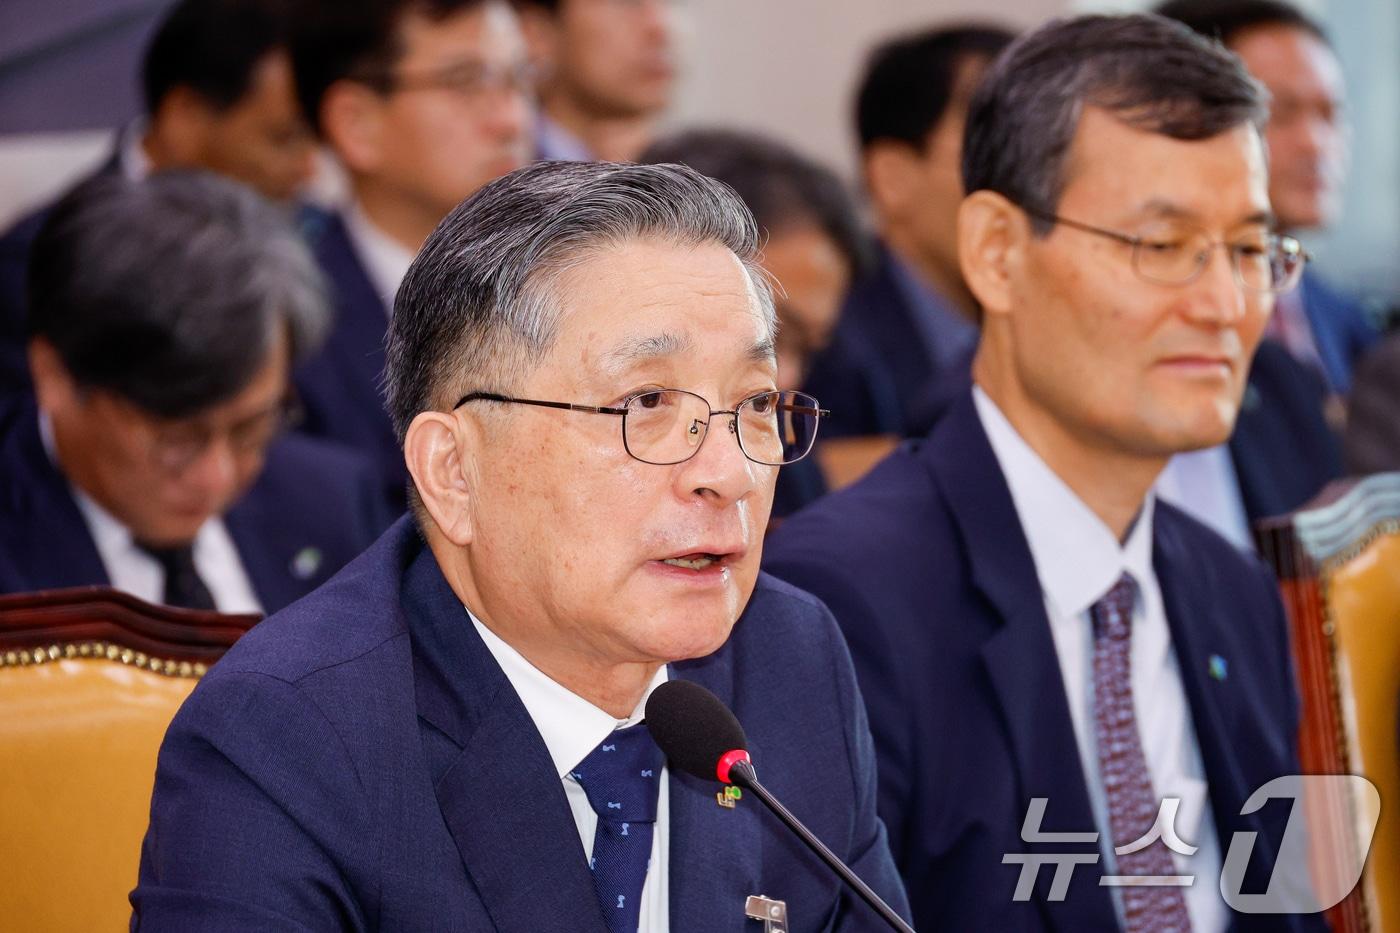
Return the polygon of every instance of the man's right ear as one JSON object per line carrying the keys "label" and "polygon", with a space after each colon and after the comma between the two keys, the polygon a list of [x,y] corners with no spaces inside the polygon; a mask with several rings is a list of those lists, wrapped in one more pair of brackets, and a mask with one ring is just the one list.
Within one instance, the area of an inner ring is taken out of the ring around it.
{"label": "man's right ear", "polygon": [[424,508],[445,538],[457,546],[465,546],[471,543],[474,531],[473,512],[473,483],[476,473],[472,452],[477,444],[476,431],[453,414],[435,411],[423,411],[415,417],[407,430],[404,442],[404,453],[406,464]]}
{"label": "man's right ear", "polygon": [[1010,309],[1014,274],[1022,258],[1030,232],[1025,216],[1013,203],[1001,194],[988,190],[978,190],[967,196],[960,205],[958,215],[958,255],[963,278],[988,317],[1004,313]]}
{"label": "man's right ear", "polygon": [[371,87],[355,81],[341,80],[332,84],[322,97],[320,108],[320,125],[326,141],[346,167],[353,172],[370,173],[378,169],[383,157],[385,127],[383,110],[386,100]]}
{"label": "man's right ear", "polygon": [[33,337],[27,346],[27,355],[36,398],[40,410],[51,413],[68,406],[76,395],[76,385],[53,345],[44,337]]}

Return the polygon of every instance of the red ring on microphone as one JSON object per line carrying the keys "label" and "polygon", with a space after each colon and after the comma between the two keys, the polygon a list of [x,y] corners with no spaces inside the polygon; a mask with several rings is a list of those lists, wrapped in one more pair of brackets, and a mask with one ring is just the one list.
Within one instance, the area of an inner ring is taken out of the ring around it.
{"label": "red ring on microphone", "polygon": [[730,784],[730,772],[732,767],[740,761],[751,761],[750,757],[747,751],[743,749],[735,749],[725,753],[718,759],[716,773],[721,783]]}

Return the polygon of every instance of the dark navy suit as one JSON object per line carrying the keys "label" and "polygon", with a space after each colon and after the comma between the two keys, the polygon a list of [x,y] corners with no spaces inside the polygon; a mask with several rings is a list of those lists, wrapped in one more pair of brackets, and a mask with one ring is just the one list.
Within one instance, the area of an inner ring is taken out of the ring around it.
{"label": "dark navy suit", "polygon": [[1306,270],[1299,285],[1300,296],[1327,379],[1333,391],[1345,396],[1350,392],[1352,372],[1359,360],[1379,337],[1358,301],[1331,286],[1315,273]]}
{"label": "dark navy suit", "polygon": [[[174,720],[161,750],[132,926],[134,930],[438,930],[516,933],[604,933],[603,917],[562,784],[542,738],[408,518],[325,587],[254,629],[204,678]],[[730,705],[746,729],[756,767],[767,785],[900,911],[908,909],[875,810],[874,753],[848,654],[829,613],[810,596],[764,576],[726,645],[708,658],[671,665],[671,677],[697,681]],[[795,931],[878,930],[880,920],[841,893],[833,876],[750,797],[731,810],[717,805],[718,785],[670,773],[670,925],[674,933],[752,933],[742,907],[748,894],[786,899]]]}
{"label": "dark navy suit", "polygon": [[302,223],[317,260],[328,282],[337,318],[327,342],[315,356],[298,366],[294,378],[306,415],[300,431],[337,441],[370,457],[379,470],[386,501],[396,513],[404,508],[408,477],[402,453],[387,412],[381,387],[389,313],[354,249],[343,220],[337,215],[306,209]]}
{"label": "dark navy suit", "polygon": [[[820,429],[826,437],[889,434],[907,436],[925,422],[921,417],[930,393],[947,380],[966,382],[970,346],[977,342],[970,323],[963,322],[958,313],[912,279],[912,272],[895,268],[899,260],[882,245],[876,270],[851,288],[829,346],[816,357],[804,388],[833,412]],[[910,293],[923,290],[923,307]]]}
{"label": "dark navy suit", "polygon": [[[926,441],[907,443],[862,480],[788,519],[765,544],[765,568],[821,597],[833,611],[849,643],[870,714],[880,764],[880,806],[917,920],[924,930],[1093,933],[1118,929],[1101,864],[1077,866],[1064,901],[1049,901],[1050,870],[1043,868],[1030,901],[1012,902],[1020,867],[1001,863],[1004,853],[1098,853],[1097,844],[1027,844],[1020,835],[1031,797],[1049,797],[1043,831],[1092,833],[1095,827],[1055,647],[1033,559],[1001,470],[968,393],[949,410]],[[1153,529],[1153,560],[1208,781],[1212,814],[1224,854],[1236,829],[1261,833],[1244,891],[1262,891],[1285,827],[1286,807],[1238,816],[1249,793],[1276,776],[1296,773],[1295,735],[1298,708],[1282,609],[1273,581],[1262,567],[1174,508],[1158,503]],[[1235,916],[1236,930],[1304,930],[1296,918]],[[1224,680],[1207,676],[1214,654],[1229,664]]]}
{"label": "dark navy suit", "polygon": [[[259,602],[270,613],[311,591],[364,549],[387,521],[372,472],[362,458],[328,443],[291,435],[272,444],[260,478],[223,517]],[[110,583],[107,573],[68,482],[50,460],[41,441],[35,409],[30,401],[8,424],[0,444],[0,594]]]}

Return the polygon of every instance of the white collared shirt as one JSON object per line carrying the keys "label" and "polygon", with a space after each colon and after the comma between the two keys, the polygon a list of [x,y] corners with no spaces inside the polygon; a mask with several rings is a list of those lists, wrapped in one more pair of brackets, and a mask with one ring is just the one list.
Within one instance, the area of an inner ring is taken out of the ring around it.
{"label": "white collared shirt", "polygon": [[[1178,873],[1196,875],[1194,884],[1182,889],[1194,932],[1209,933],[1226,929],[1230,916],[1217,888],[1221,867],[1219,843],[1209,807],[1208,786],[1152,560],[1153,494],[1147,496],[1125,543],[1121,544],[1096,514],[1047,466],[980,387],[973,388],[978,415],[1005,476],[1035,564],[1068,699],[1080,757],[1099,834],[1105,874],[1116,873],[1106,797],[1099,769],[1094,717],[1093,638],[1089,609],[1127,572],[1138,584],[1133,612],[1130,673],[1134,706],[1143,750],[1156,798],[1180,798],[1176,828],[1179,838],[1200,848],[1190,857],[1172,852]],[[1121,924],[1123,917],[1121,891],[1109,887]]]}
{"label": "white collared shirt", "polygon": [[[666,665],[661,666],[628,720],[619,720],[551,679],[490,630],[467,608],[468,617],[515,690],[545,742],[566,795],[585,855],[591,855],[598,818],[581,786],[570,772],[614,730],[637,724],[643,719],[645,704],[652,691],[669,679]],[[653,832],[651,860],[642,891],[638,933],[669,933],[669,806],[668,769],[663,767],[659,779],[657,817]]]}
{"label": "white collared shirt", "polygon": [[1243,552],[1254,553],[1254,545],[1238,479],[1228,445],[1224,444],[1205,449],[1177,454],[1171,458],[1154,487],[1157,497],[1181,509],[1219,534]]}
{"label": "white collared shirt", "polygon": [[[91,536],[111,586],[154,604],[162,604],[165,590],[165,573],[159,562],[136,544],[131,531],[114,516],[69,480],[68,485]],[[192,543],[194,567],[208,589],[219,612],[262,614],[262,608],[233,541],[221,519],[215,515],[201,525]],[[49,459],[62,472],[49,418],[42,412],[39,417],[40,436]]]}
{"label": "white collared shirt", "polygon": [[153,167],[150,159],[144,148],[144,141],[149,128],[149,121],[144,118],[137,118],[126,124],[119,132],[116,149],[118,166],[123,176],[129,181],[141,182],[151,174]]}
{"label": "white collared shirt", "polygon": [[362,263],[369,279],[386,311],[386,317],[391,314],[398,289],[415,256],[414,252],[407,249],[374,224],[354,199],[349,199],[341,213],[356,255]]}

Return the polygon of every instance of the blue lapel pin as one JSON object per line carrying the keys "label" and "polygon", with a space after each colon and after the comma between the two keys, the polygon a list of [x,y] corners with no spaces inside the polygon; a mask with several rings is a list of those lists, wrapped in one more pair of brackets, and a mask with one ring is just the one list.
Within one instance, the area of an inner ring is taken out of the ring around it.
{"label": "blue lapel pin", "polygon": [[1210,676],[1218,681],[1226,681],[1228,674],[1228,668],[1226,660],[1221,656],[1217,654],[1213,654],[1209,656],[1208,667]]}

